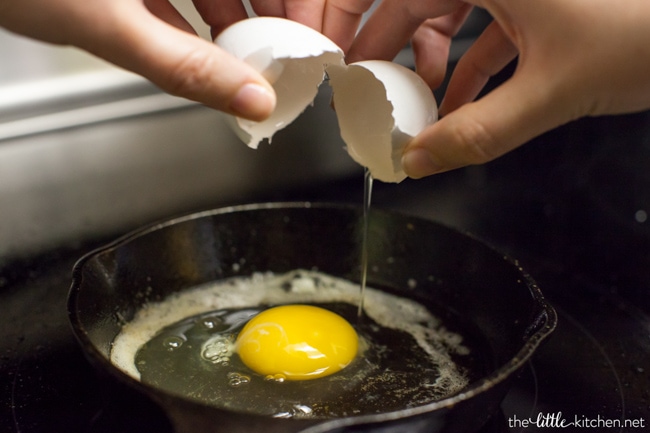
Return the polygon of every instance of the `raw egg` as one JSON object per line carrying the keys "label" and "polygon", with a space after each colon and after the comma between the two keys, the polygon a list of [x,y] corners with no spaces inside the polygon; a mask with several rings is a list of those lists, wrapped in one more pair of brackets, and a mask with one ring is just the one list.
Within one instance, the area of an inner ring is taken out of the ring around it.
{"label": "raw egg", "polygon": [[250,64],[271,82],[277,95],[276,109],[269,118],[259,123],[239,118],[229,117],[232,128],[246,144],[255,149],[264,138],[271,140],[274,133],[290,124],[313,102],[322,81],[327,77],[334,93],[334,104],[343,140],[350,155],[357,163],[369,169],[373,178],[387,182],[401,182],[406,176],[401,167],[401,155],[409,140],[438,119],[437,106],[431,90],[415,72],[396,63],[385,61],[366,61],[345,65],[343,52],[336,44],[315,30],[293,21],[270,17],[256,17],[236,23],[226,29],[215,39],[215,43],[227,51]]}
{"label": "raw egg", "polygon": [[326,309],[305,305],[286,305],[265,310],[251,319],[242,330],[236,340],[236,351],[243,362],[252,370],[262,375],[277,379],[298,380],[314,379],[336,373],[348,365],[356,357],[358,346],[358,337],[353,327],[342,317]]}
{"label": "raw egg", "polygon": [[137,312],[133,320],[124,325],[111,347],[111,362],[126,373],[149,386],[229,410],[274,417],[333,418],[388,412],[429,403],[457,392],[470,382],[469,371],[480,371],[470,349],[475,344],[469,331],[460,334],[452,331],[457,325],[448,318],[443,322],[423,305],[413,300],[368,287],[361,319],[358,310],[359,285],[315,271],[295,270],[284,274],[264,273],[218,281],[174,294],[162,301],[149,303]]}

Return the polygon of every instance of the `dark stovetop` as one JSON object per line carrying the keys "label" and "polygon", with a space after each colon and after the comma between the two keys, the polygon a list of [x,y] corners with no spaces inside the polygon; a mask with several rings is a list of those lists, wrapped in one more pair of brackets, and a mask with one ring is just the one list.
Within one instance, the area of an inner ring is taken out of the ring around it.
{"label": "dark stovetop", "polygon": [[[97,376],[83,356],[70,331],[65,310],[65,301],[69,280],[69,270],[78,254],[71,252],[47,257],[41,271],[15,270],[29,280],[12,283],[6,281],[2,296],[3,316],[3,339],[0,394],[3,402],[0,412],[0,431],[31,433],[44,432],[112,432],[171,431],[156,407],[136,394],[105,386],[106,382]],[[650,349],[650,319],[642,311],[614,295],[594,292],[590,284],[560,277],[539,279],[559,313],[559,327],[553,337],[539,351],[503,403],[503,413],[481,432],[486,433],[529,431],[518,427],[517,420],[536,419],[540,414],[549,415],[561,413],[565,420],[574,422],[574,417],[596,419],[619,420],[624,419],[650,421],[650,395],[648,388]],[[612,431],[646,431],[642,429],[612,429]]]}
{"label": "dark stovetop", "polygon": [[[587,120],[566,126],[493,163],[398,185],[375,184],[373,205],[431,218],[477,235],[518,259],[536,280],[559,313],[559,327],[553,336],[536,354],[506,398],[500,414],[481,431],[487,433],[554,430],[632,432],[648,431],[650,420],[650,221],[645,221],[650,208],[650,175],[641,162],[650,160],[650,113],[631,116]],[[94,244],[84,244],[53,251],[45,255],[3,265],[0,270],[0,432],[47,433],[171,431],[157,407],[133,393],[107,386],[84,359],[67,323],[66,298],[73,263]],[[258,200],[305,200],[362,202],[362,177],[332,184],[266,195]],[[525,421],[542,421],[539,426],[524,427]],[[556,426],[561,422],[575,424],[564,429]],[[619,422],[629,427],[613,427]]]}

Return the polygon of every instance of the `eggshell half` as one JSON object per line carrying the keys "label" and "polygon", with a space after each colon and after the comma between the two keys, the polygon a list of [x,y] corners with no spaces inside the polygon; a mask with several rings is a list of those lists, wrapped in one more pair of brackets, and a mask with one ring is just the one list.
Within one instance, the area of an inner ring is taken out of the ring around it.
{"label": "eggshell half", "polygon": [[374,179],[386,182],[400,182],[407,177],[401,166],[402,152],[408,141],[429,125],[433,124],[438,118],[437,104],[430,89],[420,76],[411,70],[395,63],[384,61],[374,60],[354,63],[348,66],[330,66],[327,71],[334,94],[333,98],[342,137],[346,144],[348,153],[356,162],[368,168]]}
{"label": "eggshell half", "polygon": [[325,68],[329,65],[343,65],[343,51],[332,41],[320,33],[306,26],[290,20],[272,17],[256,17],[238,22],[227,28],[214,40],[216,44],[236,57],[247,62],[263,75],[272,84],[277,96],[276,108],[269,118],[261,122],[257,122],[231,116],[230,121],[235,133],[249,146],[255,149],[264,138],[271,140],[274,133],[291,123],[312,103],[324,78]]}
{"label": "eggshell half", "polygon": [[333,90],[333,98],[342,137],[352,158],[358,163],[368,168],[374,179],[386,182],[401,182],[406,176],[401,166],[402,152],[408,141],[438,119],[437,105],[432,93],[424,81],[413,71],[395,63],[376,60],[345,65],[343,51],[333,42],[319,32],[291,20],[269,17],[258,17],[241,21],[229,27],[215,39],[215,43],[236,57],[244,60],[265,76],[273,86],[277,96],[277,107],[267,120],[260,122],[229,116],[231,127],[247,145],[255,149],[264,138],[271,139],[274,134],[297,118],[314,100],[326,72]]}

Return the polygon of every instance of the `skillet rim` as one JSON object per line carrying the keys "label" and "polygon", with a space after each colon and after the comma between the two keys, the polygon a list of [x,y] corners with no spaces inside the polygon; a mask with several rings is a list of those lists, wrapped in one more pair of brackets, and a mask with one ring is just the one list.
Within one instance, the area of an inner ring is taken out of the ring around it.
{"label": "skillet rim", "polygon": [[[520,265],[519,261],[500,251],[489,243],[474,234],[451,227],[436,221],[392,210],[373,209],[371,212],[423,221],[437,225],[443,229],[468,238],[498,255],[510,266],[514,266],[530,294],[534,303],[540,308],[539,312],[530,322],[530,327],[535,329],[527,336],[517,353],[508,361],[500,365],[488,375],[470,384],[466,388],[443,399],[420,406],[382,413],[331,419],[308,420],[301,433],[322,433],[338,428],[358,425],[383,423],[445,410],[472,399],[487,392],[494,387],[514,377],[530,359],[538,348],[556,329],[558,321],[557,313],[551,304],[547,301],[537,283],[527,271]],[[83,255],[75,264],[72,271],[72,282],[69,290],[67,304],[68,316],[73,332],[83,349],[85,354],[101,365],[107,372],[147,395],[153,390],[170,398],[179,399],[203,407],[221,410],[239,415],[268,418],[268,416],[259,415],[212,406],[144,384],[126,373],[110,362],[96,347],[89,338],[80,318],[76,306],[77,296],[81,289],[83,267],[92,258],[98,255],[118,248],[142,236],[180,223],[218,215],[271,209],[325,209],[360,210],[359,205],[324,202],[296,201],[254,203],[228,206],[196,212],[167,219],[152,223],[131,231]],[[307,421],[303,419],[295,420],[290,418],[283,421]]]}

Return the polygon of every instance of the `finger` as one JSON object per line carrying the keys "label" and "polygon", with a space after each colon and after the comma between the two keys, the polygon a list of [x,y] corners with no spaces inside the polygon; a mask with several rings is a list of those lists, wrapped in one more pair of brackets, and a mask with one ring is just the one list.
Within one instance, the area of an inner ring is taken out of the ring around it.
{"label": "finger", "polygon": [[167,0],[145,0],[144,3],[148,10],[154,15],[166,22],[178,28],[191,33],[196,33],[192,27],[171,3]]}
{"label": "finger", "polygon": [[322,29],[322,33],[327,36],[346,52],[348,51],[353,41],[362,18],[363,13],[369,10],[373,3],[373,0],[358,0],[354,1],[342,0],[328,0],[325,6]]}
{"label": "finger", "polygon": [[[541,83],[536,83],[523,74],[515,74],[512,78],[478,101],[464,105],[441,119],[412,140],[405,150],[402,161],[404,170],[410,177],[419,178],[468,165],[481,164],[492,160],[508,152],[538,135],[572,119],[570,113],[563,111],[557,102],[560,98]],[[557,101],[551,107],[552,100]]]}
{"label": "finger", "polygon": [[446,16],[427,20],[417,29],[411,40],[415,59],[416,70],[419,74],[431,88],[437,88],[442,82],[446,74],[447,65],[452,37],[455,36],[462,26],[471,11],[472,5],[464,5],[455,12]]}
{"label": "finger", "polygon": [[420,8],[414,7],[414,3],[401,0],[383,0],[362,28],[352,44],[347,57],[349,62],[372,59],[392,60],[408,42],[420,25],[428,19],[450,14],[457,10],[464,3],[456,1],[436,1],[416,3]]}
{"label": "finger", "polygon": [[212,37],[214,38],[230,25],[236,22],[247,18],[248,16],[244,6],[240,0],[222,0],[218,2],[213,0],[193,0],[193,4],[204,21],[210,28]]}
{"label": "finger", "polygon": [[320,32],[322,31],[323,19],[323,14],[327,0],[312,0],[308,1],[302,0],[285,0],[284,5],[285,17],[308,26]]}
{"label": "finger", "polygon": [[301,0],[285,0],[285,10],[287,18],[304,24],[326,35],[345,51],[349,48],[359,25],[363,13],[368,11],[374,0],[313,0],[309,1]]}
{"label": "finger", "polygon": [[120,2],[118,6],[103,12],[102,23],[75,36],[77,45],[117,65],[142,75],[169,93],[197,101],[214,108],[255,120],[265,119],[272,112],[275,102],[275,95],[270,85],[255,71],[243,62],[234,58],[210,42],[173,27],[150,14],[148,10],[134,2]]}
{"label": "finger", "polygon": [[518,51],[516,47],[505,34],[499,24],[495,21],[490,24],[461,58],[458,63],[451,77],[443,100],[440,107],[440,114],[444,115],[454,110],[462,105],[475,99],[490,78],[500,71],[517,56]]}
{"label": "finger", "polygon": [[286,17],[286,12],[283,0],[250,0],[250,4],[257,15],[264,16],[282,17]]}
{"label": "finger", "polygon": [[354,40],[348,52],[347,59],[349,63],[365,60],[375,59],[380,60],[392,60],[407,43],[413,34],[425,19],[409,16],[407,11],[396,2],[383,1],[368,19]]}

